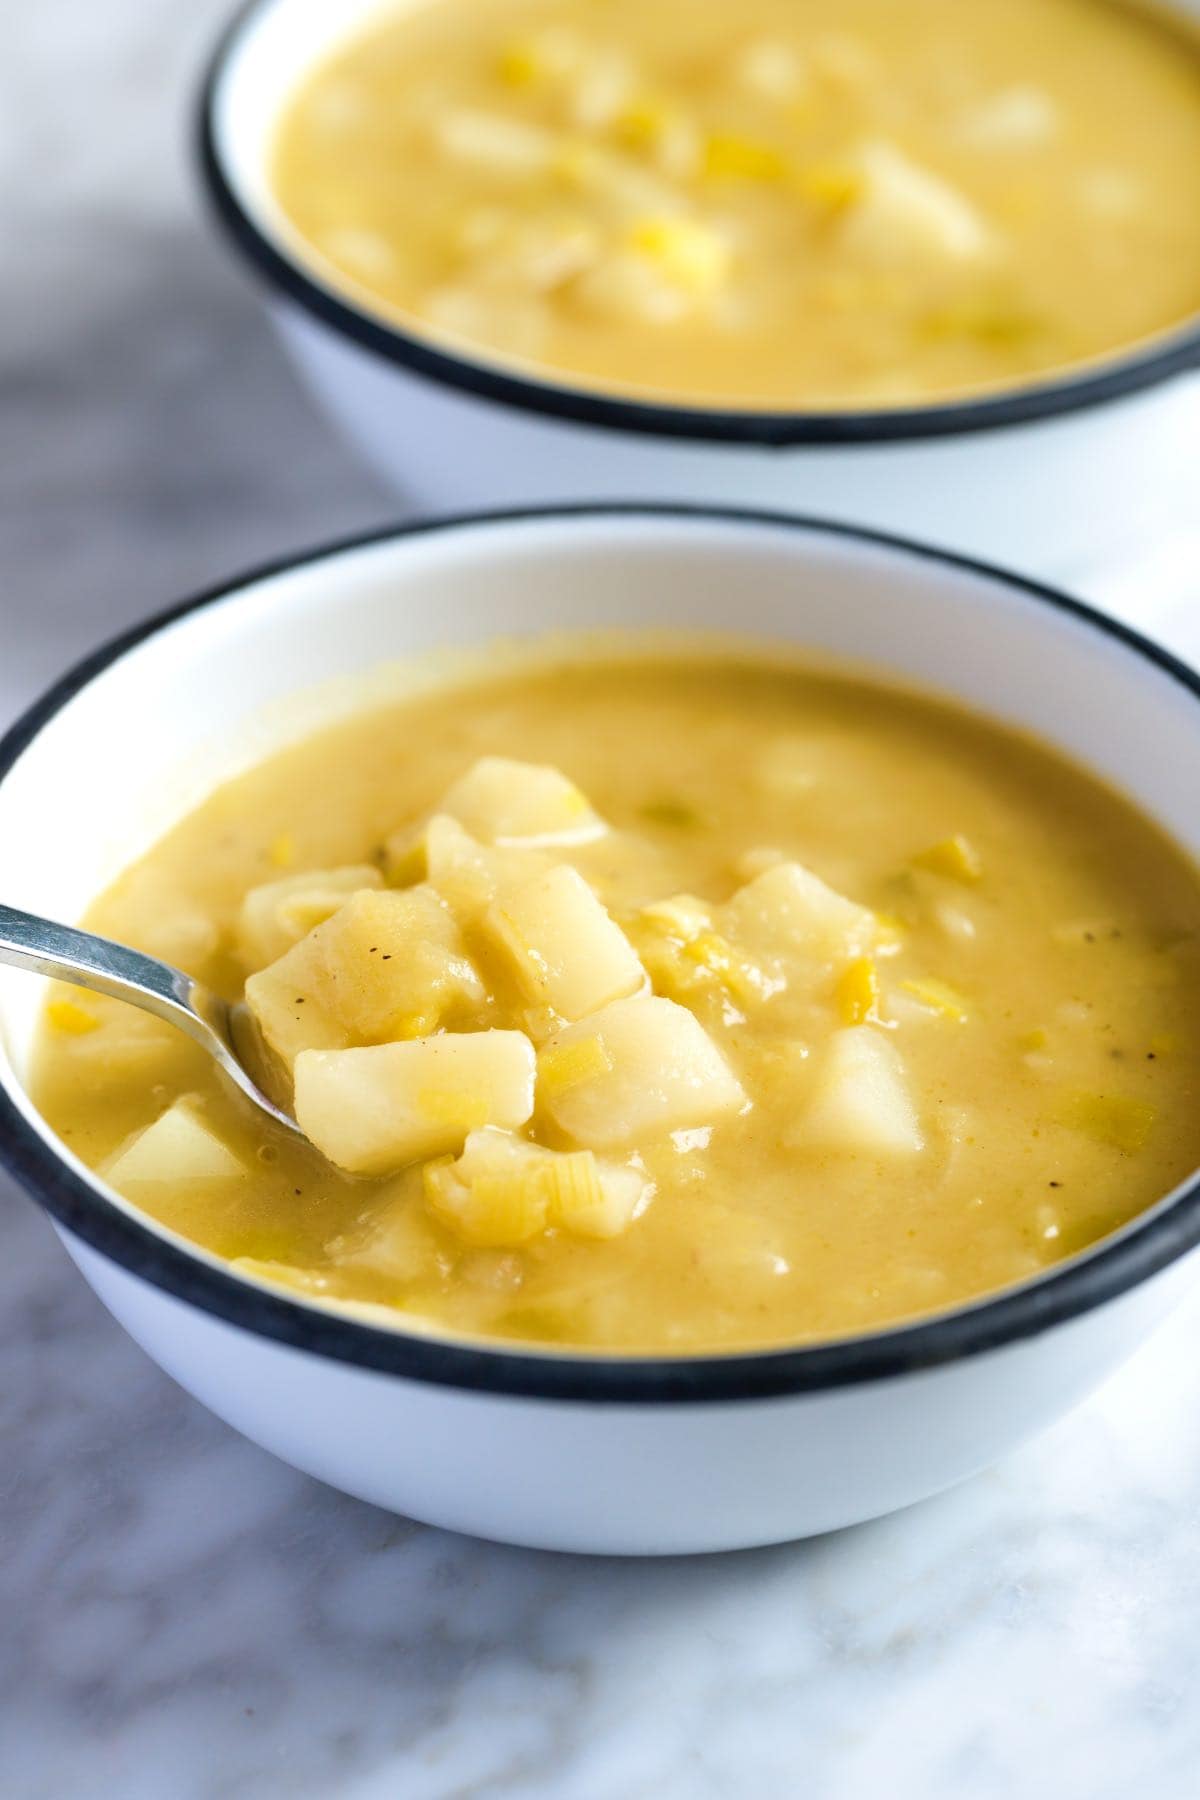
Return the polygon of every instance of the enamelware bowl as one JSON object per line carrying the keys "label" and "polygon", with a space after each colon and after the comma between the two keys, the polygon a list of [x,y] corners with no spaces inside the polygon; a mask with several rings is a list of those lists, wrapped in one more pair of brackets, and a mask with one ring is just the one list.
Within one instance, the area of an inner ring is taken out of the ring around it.
{"label": "enamelware bowl", "polygon": [[[1200,1179],[1190,1181],[1113,1237],[1018,1287],[915,1324],[798,1349],[670,1359],[498,1346],[373,1325],[265,1289],[147,1217],[93,1176],[45,1126],[22,1086],[43,983],[0,969],[0,1154],[46,1211],[89,1283],[150,1356],[224,1419],[289,1462],[364,1499],[448,1527],[524,1544],[598,1552],[699,1552],[796,1538],[887,1512],[959,1481],[1064,1413],[1130,1353],[1194,1277],[1187,1253],[1200,1239]],[[257,573],[142,625],[70,673],[0,744],[0,824],[6,901],[71,922],[106,883],[224,778],[380,692],[380,663],[565,629],[721,631],[872,668],[1035,732],[1121,788],[1193,854],[1200,854],[1200,679],[1146,642],[1051,590],[914,545],[787,517],[685,509],[596,507],[451,520],[355,541]]]}
{"label": "enamelware bowl", "polygon": [[[268,285],[272,317],[316,399],[364,455],[420,511],[628,496],[786,508],[918,535],[968,553],[1007,560],[1044,575],[1085,585],[1090,571],[1136,559],[1138,546],[1184,524],[1195,510],[1190,481],[1200,429],[1200,319],[1078,371],[977,399],[879,412],[748,411],[627,399],[457,344],[427,327],[402,328],[338,282],[285,218],[270,187],[269,158],[280,111],[306,72],[380,7],[381,0],[249,0],[221,42],[203,90],[200,151],[207,190],[233,241]],[[1200,19],[1200,0],[1175,0],[1183,19]]]}

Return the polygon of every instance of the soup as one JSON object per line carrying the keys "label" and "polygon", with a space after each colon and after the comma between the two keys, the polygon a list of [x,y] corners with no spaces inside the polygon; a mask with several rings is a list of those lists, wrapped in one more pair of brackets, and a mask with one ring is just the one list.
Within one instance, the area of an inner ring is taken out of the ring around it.
{"label": "soup", "polygon": [[1043,747],[931,699],[799,666],[706,655],[683,644],[674,656],[532,656],[484,682],[443,685],[339,725],[223,786],[94,904],[89,926],[176,961],[252,1007],[274,1070],[315,1147],[300,1143],[249,1110],[180,1033],[119,1003],[63,989],[49,1002],[36,1072],[36,1101],[71,1148],[140,1208],[259,1279],[384,1318],[495,1338],[618,1350],[692,1351],[791,1343],[868,1329],[958,1303],[1036,1274],[1118,1228],[1200,1163],[1200,887],[1195,869],[1127,803]]}
{"label": "soup", "polygon": [[1200,55],[1186,27],[1116,0],[748,0],[734,8],[680,0],[441,0],[385,12],[313,71],[283,110],[270,175],[281,210],[320,273],[367,308],[461,348],[631,395],[772,409],[900,407],[1028,384],[1113,354],[1182,324],[1200,308]]}

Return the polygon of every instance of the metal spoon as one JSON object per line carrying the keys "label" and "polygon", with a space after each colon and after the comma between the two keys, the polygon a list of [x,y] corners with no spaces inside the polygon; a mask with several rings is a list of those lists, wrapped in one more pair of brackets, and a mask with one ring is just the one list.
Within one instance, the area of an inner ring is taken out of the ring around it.
{"label": "metal spoon", "polygon": [[85,931],[32,915],[0,903],[0,962],[58,979],[131,1003],[175,1025],[206,1050],[242,1094],[271,1119],[296,1135],[301,1135],[294,1119],[278,1107],[249,1075],[239,1046],[252,1042],[252,1023],[243,1003],[231,1005],[183,971],[139,951]]}

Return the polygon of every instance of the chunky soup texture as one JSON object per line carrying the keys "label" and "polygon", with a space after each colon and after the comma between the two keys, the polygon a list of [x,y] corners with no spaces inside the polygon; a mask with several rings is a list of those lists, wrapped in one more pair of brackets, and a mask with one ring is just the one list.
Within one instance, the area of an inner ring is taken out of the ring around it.
{"label": "chunky soup texture", "polygon": [[1200,1164],[1200,891],[1195,870],[1127,804],[1041,747],[935,702],[825,673],[686,656],[519,666],[480,685],[449,685],[339,725],[226,785],[118,881],[89,913],[91,927],[171,958],[249,1003],[313,1147],[299,1146],[225,1091],[204,1056],[172,1029],[117,1003],[62,990],[49,1003],[34,1091],[53,1127],[136,1205],[265,1281],[465,1333],[576,1346],[686,1351],[807,1341],[933,1311],[1037,1273],[1124,1223]]}
{"label": "chunky soup texture", "polygon": [[284,111],[275,146],[272,183],[283,212],[324,274],[372,307],[477,349],[627,392],[763,408],[901,406],[1025,383],[1108,354],[1181,323],[1200,309],[1200,50],[1186,28],[1122,0],[746,0],[734,7],[684,0],[439,0],[385,12],[309,76]]}

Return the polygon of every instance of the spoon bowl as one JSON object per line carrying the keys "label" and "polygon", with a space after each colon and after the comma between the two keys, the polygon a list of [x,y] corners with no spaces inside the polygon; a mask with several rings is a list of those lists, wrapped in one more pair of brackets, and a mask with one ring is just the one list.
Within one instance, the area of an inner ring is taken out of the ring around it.
{"label": "spoon bowl", "polygon": [[187,973],[131,947],[0,903],[0,962],[63,981],[136,1005],[182,1030],[212,1057],[238,1091],[264,1114],[296,1136],[302,1135],[294,1119],[271,1100],[246,1067],[253,1041],[253,1023],[243,1002],[231,1004]]}

